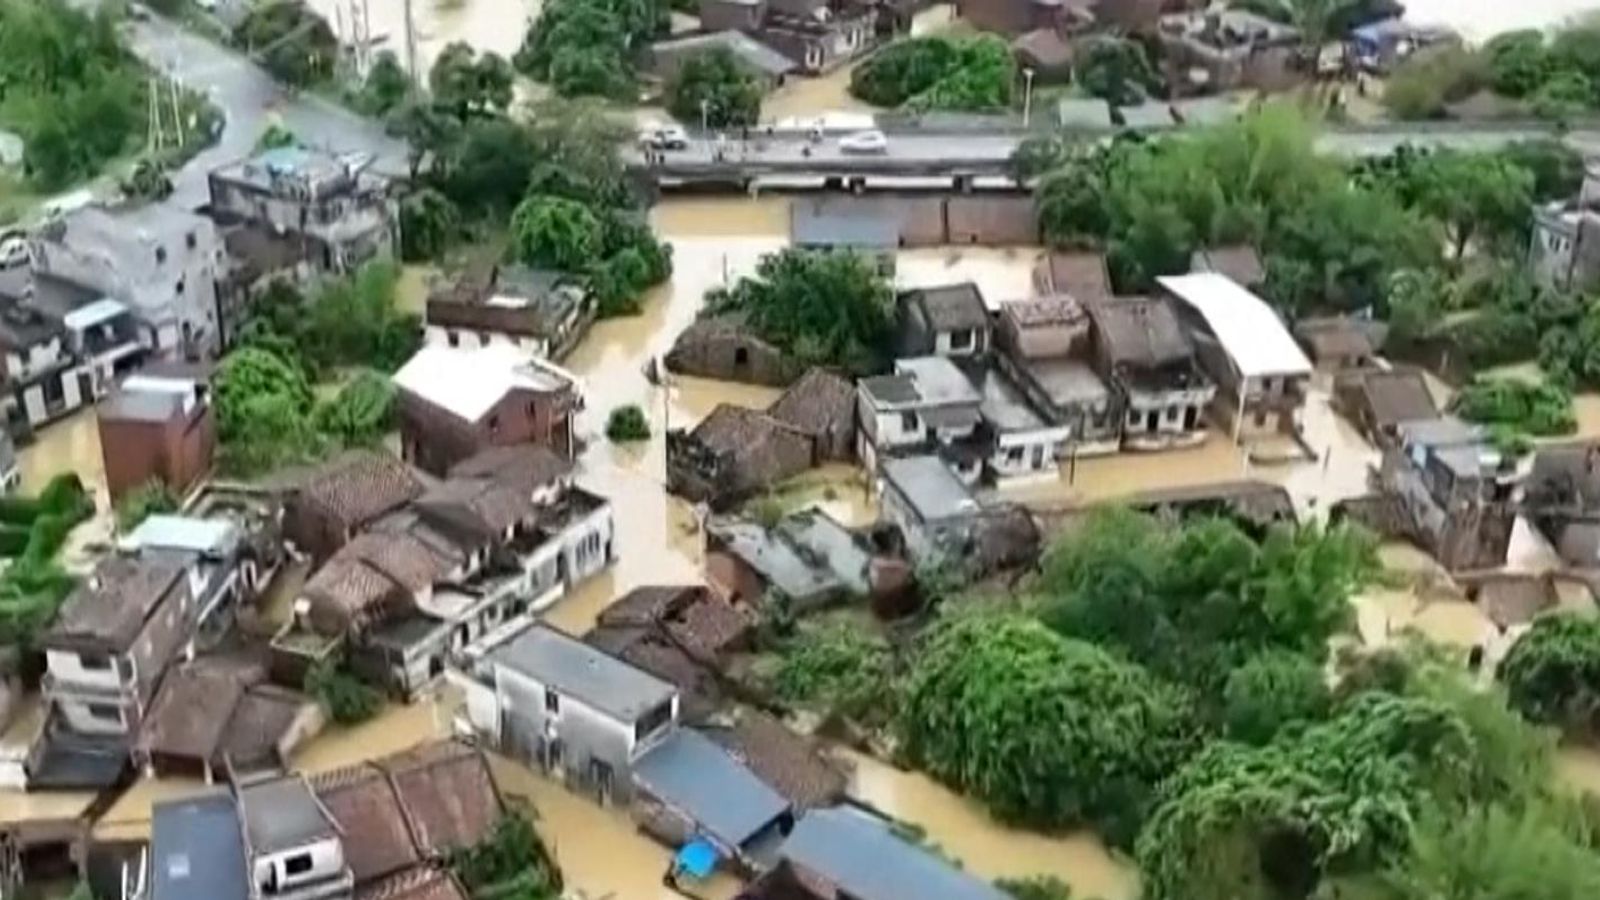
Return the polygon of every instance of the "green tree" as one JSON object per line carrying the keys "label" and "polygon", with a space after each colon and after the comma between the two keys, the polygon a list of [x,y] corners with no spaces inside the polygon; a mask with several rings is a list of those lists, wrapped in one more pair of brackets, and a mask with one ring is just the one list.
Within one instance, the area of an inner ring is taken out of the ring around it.
{"label": "green tree", "polygon": [[554,0],[543,5],[538,18],[533,21],[514,60],[517,68],[530,76],[546,80],[562,97],[601,96],[628,100],[635,92],[635,76],[629,61],[635,51],[656,34],[665,31],[667,7],[652,0]]}
{"label": "green tree", "polygon": [[1476,378],[1461,390],[1454,401],[1455,412],[1464,419],[1489,425],[1505,426],[1537,436],[1570,434],[1576,430],[1577,424],[1570,391],[1559,385],[1548,382],[1530,383],[1518,379],[1498,378]]}
{"label": "green tree", "polygon": [[1507,690],[1510,705],[1530,721],[1592,733],[1600,724],[1600,621],[1572,616],[1546,616],[1536,620],[1528,631],[1517,640],[1499,666],[1497,676]]}
{"label": "green tree", "polygon": [[491,111],[503,112],[510,106],[514,73],[509,63],[494,52],[486,52],[479,56],[471,46],[462,42],[453,42],[443,49],[429,74],[429,85],[435,102],[454,110],[458,118],[465,120],[475,114],[484,114]]}
{"label": "green tree", "polygon": [[1114,36],[1107,36],[1093,39],[1085,43],[1074,63],[1074,79],[1083,90],[1116,105],[1130,106],[1139,104],[1156,84],[1157,76],[1142,46],[1133,40]]}
{"label": "green tree", "polygon": [[410,178],[414,183],[419,179],[423,162],[431,157],[433,161],[432,180],[440,181],[448,170],[444,163],[449,159],[463,133],[463,124],[450,111],[434,103],[413,100],[392,111],[387,129],[395,135],[405,139],[408,149],[408,163]]}
{"label": "green tree", "polygon": [[705,120],[710,127],[719,128],[755,125],[759,118],[763,91],[763,85],[759,78],[726,47],[717,47],[693,54],[683,61],[666,85],[665,97],[668,110],[681,121],[700,121],[703,112]]}
{"label": "green tree", "polygon": [[1041,876],[1025,879],[998,879],[994,885],[1016,900],[1072,900],[1073,892],[1067,883],[1053,876]]}
{"label": "green tree", "polygon": [[1566,142],[1553,138],[1539,138],[1514,142],[1502,149],[1501,153],[1508,162],[1527,171],[1533,178],[1532,192],[1534,200],[1542,202],[1570,198],[1578,193],[1583,177],[1583,156]]}
{"label": "green tree", "polygon": [[324,659],[313,664],[307,672],[303,686],[304,691],[315,699],[329,717],[339,725],[354,725],[371,719],[382,709],[383,695],[349,671],[339,661]]}
{"label": "green tree", "polygon": [[1316,722],[1325,717],[1331,706],[1331,696],[1321,667],[1314,659],[1298,654],[1269,650],[1250,658],[1229,674],[1223,687],[1223,719],[1228,737],[1247,743],[1258,744],[1267,743],[1288,725]]}
{"label": "green tree", "polygon": [[958,54],[955,42],[944,37],[931,36],[898,40],[880,50],[851,73],[850,92],[864,101],[879,106],[894,107],[929,89],[958,65]]}
{"label": "green tree", "polygon": [[233,30],[232,41],[256,58],[277,78],[295,87],[305,87],[331,78],[338,56],[338,41],[327,22],[300,2],[252,4]]}
{"label": "green tree", "polygon": [[563,880],[555,859],[530,819],[519,811],[505,813],[476,845],[454,850],[447,855],[446,863],[449,869],[474,896],[498,900],[557,900],[561,895]]}
{"label": "green tree", "polygon": [[1186,698],[1139,669],[1091,645],[1061,638],[1030,618],[972,616],[941,625],[928,639],[912,667],[898,707],[898,731],[905,756],[938,778],[982,801],[1003,818],[1049,828],[1094,823],[1113,843],[1130,840],[1158,781],[1192,751],[1194,730]]}
{"label": "green tree", "polygon": [[1541,85],[1532,97],[1532,107],[1535,114],[1541,118],[1565,124],[1594,103],[1595,85],[1581,72],[1568,70],[1557,73]]}
{"label": "green tree", "polygon": [[614,443],[624,443],[648,440],[651,433],[649,423],[642,409],[636,404],[627,404],[612,409],[607,419],[606,432],[607,438]]}
{"label": "green tree", "polygon": [[413,94],[413,85],[410,77],[402,67],[395,53],[389,50],[382,50],[375,57],[365,78],[361,94],[363,105],[371,113],[382,116],[400,108]]}
{"label": "green tree", "polygon": [[1498,246],[1521,245],[1530,217],[1534,185],[1531,173],[1500,153],[1441,150],[1422,157],[1408,169],[1408,190],[1415,206],[1444,226],[1453,258],[1461,260],[1472,242],[1479,240],[1499,242]]}
{"label": "green tree", "polygon": [[344,446],[361,446],[375,444],[389,430],[393,422],[395,389],[389,378],[377,372],[364,369],[342,387],[335,396],[318,404],[314,411],[315,426],[322,435]]}
{"label": "green tree", "polygon": [[1413,53],[1396,67],[1384,84],[1382,102],[1394,118],[1405,120],[1423,120],[1444,118],[1449,104],[1467,99],[1485,86],[1489,77],[1487,62],[1481,54],[1465,48],[1452,46]]}
{"label": "green tree", "polygon": [[1488,61],[1491,86],[1499,93],[1516,98],[1530,96],[1542,86],[1550,74],[1550,63],[1546,48],[1544,35],[1539,31],[1530,29],[1506,32],[1497,35],[1485,44],[1483,52]]}
{"label": "green tree", "polygon": [[303,374],[296,366],[267,351],[253,348],[244,348],[227,355],[219,368],[215,383],[215,394],[220,437],[225,442],[249,433],[252,427],[247,410],[251,402],[262,397],[281,397],[301,413],[309,411],[312,401],[312,393]]}
{"label": "green tree", "polygon": [[807,365],[838,365],[862,372],[875,370],[887,345],[894,299],[888,281],[866,258],[854,253],[789,249],[763,258],[753,277],[745,277],[730,288],[717,288],[707,294],[707,310],[714,314],[733,313],[741,315],[755,332]]}
{"label": "green tree", "polygon": [[531,172],[539,161],[530,132],[515,122],[501,118],[477,118],[467,123],[462,129],[459,137],[446,148],[442,160],[436,163],[435,180],[438,187],[464,210],[483,213],[508,211],[525,193]]}
{"label": "green tree", "polygon": [[531,265],[566,271],[581,271],[600,255],[603,237],[603,224],[587,206],[580,202],[559,197],[531,196],[522,202],[513,214],[511,224],[514,245],[518,258]]}
{"label": "green tree", "polygon": [[[1557,72],[1573,72],[1581,75],[1592,85],[1600,85],[1600,18],[1592,12],[1554,31],[1550,42],[1548,56],[1551,69]],[[1600,104],[1600,96],[1593,96],[1587,105]]]}
{"label": "green tree", "polygon": [[1016,79],[1015,64],[1006,44],[993,36],[958,38],[940,35],[900,39],[872,56],[852,73],[850,92],[869,103],[920,110],[982,111],[1007,108]]}
{"label": "green tree", "polygon": [[433,188],[424,187],[409,192],[402,197],[399,206],[399,217],[402,259],[411,262],[437,259],[460,238],[462,227],[460,211],[448,197]]}
{"label": "green tree", "polygon": [[880,639],[860,629],[839,625],[803,628],[781,648],[779,665],[774,677],[774,689],[779,699],[820,712],[868,724],[880,724],[890,716],[894,704],[885,702],[891,683],[891,658],[888,646]]}

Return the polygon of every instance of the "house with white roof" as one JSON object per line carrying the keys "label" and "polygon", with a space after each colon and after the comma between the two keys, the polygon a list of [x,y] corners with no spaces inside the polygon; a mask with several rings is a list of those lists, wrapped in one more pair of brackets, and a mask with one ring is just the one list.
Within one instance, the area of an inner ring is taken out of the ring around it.
{"label": "house with white roof", "polygon": [[574,417],[583,405],[577,378],[562,368],[523,349],[504,344],[477,347],[423,346],[393,377],[398,393],[398,406],[403,459],[426,471],[442,477],[454,465],[488,448],[532,443],[548,447],[569,460],[575,454]]}
{"label": "house with white roof", "polygon": [[1190,332],[1202,367],[1218,385],[1214,404],[1219,417],[1236,438],[1274,434],[1297,434],[1312,372],[1311,363],[1282,320],[1267,302],[1223,275],[1209,272],[1159,278],[1162,291],[1171,297]]}

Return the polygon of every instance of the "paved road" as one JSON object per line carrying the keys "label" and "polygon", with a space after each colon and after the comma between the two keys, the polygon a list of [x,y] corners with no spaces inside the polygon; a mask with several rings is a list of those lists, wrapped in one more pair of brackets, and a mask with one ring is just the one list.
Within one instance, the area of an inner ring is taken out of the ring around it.
{"label": "paved road", "polygon": [[175,23],[156,18],[130,24],[128,32],[132,48],[148,65],[169,72],[189,88],[206,92],[225,115],[224,130],[218,143],[197,155],[173,175],[174,193],[172,201],[191,209],[207,202],[207,173],[215,167],[248,155],[262,132],[275,117],[305,143],[333,151],[373,153],[379,170],[400,174],[405,172],[405,146],[384,134],[380,124],[357,115],[325,99],[311,95],[290,96],[266,72],[238,52],[187,31]]}
{"label": "paved road", "polygon": [[[815,143],[802,133],[784,133],[773,136],[755,135],[747,143],[735,136],[723,141],[694,139],[685,149],[667,151],[654,168],[665,175],[705,176],[710,173],[767,172],[834,174],[843,173],[893,173],[910,175],[964,170],[1001,171],[1025,133],[890,132],[887,152],[880,154],[853,154],[842,151],[835,134]],[[1549,131],[1531,127],[1503,127],[1485,126],[1405,129],[1355,129],[1325,132],[1317,141],[1323,151],[1350,156],[1384,155],[1403,144],[1483,150],[1516,141],[1549,135]],[[1600,132],[1586,131],[1567,134],[1566,141],[1587,154],[1600,153]],[[644,159],[637,150],[628,151],[628,161],[642,167]]]}

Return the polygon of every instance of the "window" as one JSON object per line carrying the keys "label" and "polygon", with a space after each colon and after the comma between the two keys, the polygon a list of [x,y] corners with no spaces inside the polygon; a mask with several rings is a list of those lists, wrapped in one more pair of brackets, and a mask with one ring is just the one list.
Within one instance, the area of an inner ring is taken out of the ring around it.
{"label": "window", "polygon": [[164,247],[158,246],[155,251],[155,258],[158,265],[164,264],[167,258],[167,254]]}
{"label": "window", "polygon": [[906,412],[901,414],[901,429],[904,431],[918,431],[919,425],[917,414],[913,412]]}
{"label": "window", "polygon": [[97,719],[121,723],[121,714],[120,709],[117,705],[98,703],[87,704],[87,710],[90,716]]}
{"label": "window", "polygon": [[653,708],[636,721],[635,728],[635,741],[642,741],[665,726],[672,719],[672,708],[670,700]]}
{"label": "window", "polygon": [[185,281],[181,279],[175,284],[175,295],[182,296],[185,292]]}
{"label": "window", "polygon": [[454,348],[459,346],[459,335],[455,330],[451,329],[446,331],[447,342],[450,347]]}
{"label": "window", "polygon": [[742,346],[736,348],[734,354],[734,365],[741,367],[749,364],[749,353],[748,348]]}
{"label": "window", "polygon": [[195,232],[189,232],[186,236],[186,244],[189,250],[194,250],[197,246],[197,238]]}
{"label": "window", "polygon": [[478,335],[480,346],[488,346],[491,340],[489,333],[485,332],[479,332]]}
{"label": "window", "polygon": [[487,425],[490,432],[497,432],[499,424],[498,415],[496,414],[489,417],[487,421]]}
{"label": "window", "polygon": [[1006,459],[1008,463],[1016,464],[1022,462],[1024,455],[1024,448],[1020,446],[1014,446],[1007,449],[1006,454]]}
{"label": "window", "polygon": [[109,670],[111,666],[110,658],[104,654],[80,654],[80,665],[84,670],[98,671]]}
{"label": "window", "polygon": [[1178,417],[1179,409],[1175,407],[1168,407],[1165,411],[1165,418],[1168,423],[1176,422]]}
{"label": "window", "polygon": [[1269,376],[1262,376],[1260,380],[1260,391],[1262,394],[1271,395],[1273,388],[1273,379]]}
{"label": "window", "polygon": [[286,875],[291,876],[303,874],[310,871],[312,867],[312,858],[310,853],[301,853],[286,859],[284,863],[284,870]]}
{"label": "window", "polygon": [[974,344],[974,332],[970,329],[960,329],[951,332],[949,338],[950,346],[952,350],[964,350],[972,348]]}
{"label": "window", "polygon": [[546,711],[552,713],[560,713],[560,697],[553,689],[545,688],[544,705]]}

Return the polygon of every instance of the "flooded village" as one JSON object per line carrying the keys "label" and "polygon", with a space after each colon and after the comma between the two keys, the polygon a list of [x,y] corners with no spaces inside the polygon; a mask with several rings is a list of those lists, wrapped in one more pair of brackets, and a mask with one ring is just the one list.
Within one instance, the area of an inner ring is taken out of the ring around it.
{"label": "flooded village", "polygon": [[[868,707],[900,702],[907,661],[943,623],[1036,604],[1053,551],[1108,509],[1135,511],[1164,530],[1220,521],[1255,540],[1357,527],[1377,551],[1325,653],[1329,691],[1343,661],[1430,649],[1489,695],[1498,665],[1540,619],[1600,617],[1600,392],[1573,395],[1574,429],[1509,451],[1500,433],[1457,416],[1462,377],[1390,357],[1383,324],[1361,314],[1287,318],[1267,300],[1267,262],[1244,242],[1204,248],[1138,293],[1119,292],[1106,249],[1046,242],[1034,199],[1022,187],[881,189],[862,182],[687,189],[623,151],[650,200],[636,223],[670,251],[670,274],[622,314],[607,314],[592,283],[502,258],[400,263],[402,212],[387,175],[324,146],[259,148],[228,177],[212,176],[208,206],[90,229],[47,225],[27,236],[27,262],[0,271],[9,496],[0,499],[0,606],[10,602],[0,656],[0,896],[113,900],[475,900],[501,896],[633,900],[1004,899],[1019,881],[1066,885],[1074,897],[1127,900],[1148,896],[1131,840],[1079,818],[1068,828],[1035,827],[916,760],[881,709],[852,714],[797,698],[782,656],[803,633],[856,633],[884,648]],[[229,415],[228,359],[276,344],[234,324],[257,316],[276,285],[357,284],[373,264],[393,264],[382,319],[415,328],[385,371],[381,422],[357,438],[363,368],[346,360],[249,374],[296,397],[304,422],[264,402]],[[884,291],[886,331],[870,365],[815,364],[721,304],[789,251],[859,260]],[[413,53],[423,71],[456,41],[511,57],[544,4],[532,0],[310,1],[340,41]],[[825,132],[818,116],[878,113],[848,90],[855,59],[782,83],[763,104],[763,119]],[[1600,796],[1600,747],[1575,730],[1553,753],[1559,793]],[[243,467],[241,432],[266,445],[305,440],[290,466]],[[905,18],[913,36],[970,27],[941,4]],[[830,19],[798,26],[774,12],[768,33],[843,28]],[[1590,161],[1581,196],[1600,199],[1600,163]],[[130,261],[101,266],[98,239]],[[30,604],[60,589],[43,622]],[[642,421],[632,435],[616,423],[625,409]],[[144,281],[133,255],[159,259]],[[185,275],[168,291],[169,253]]]}

